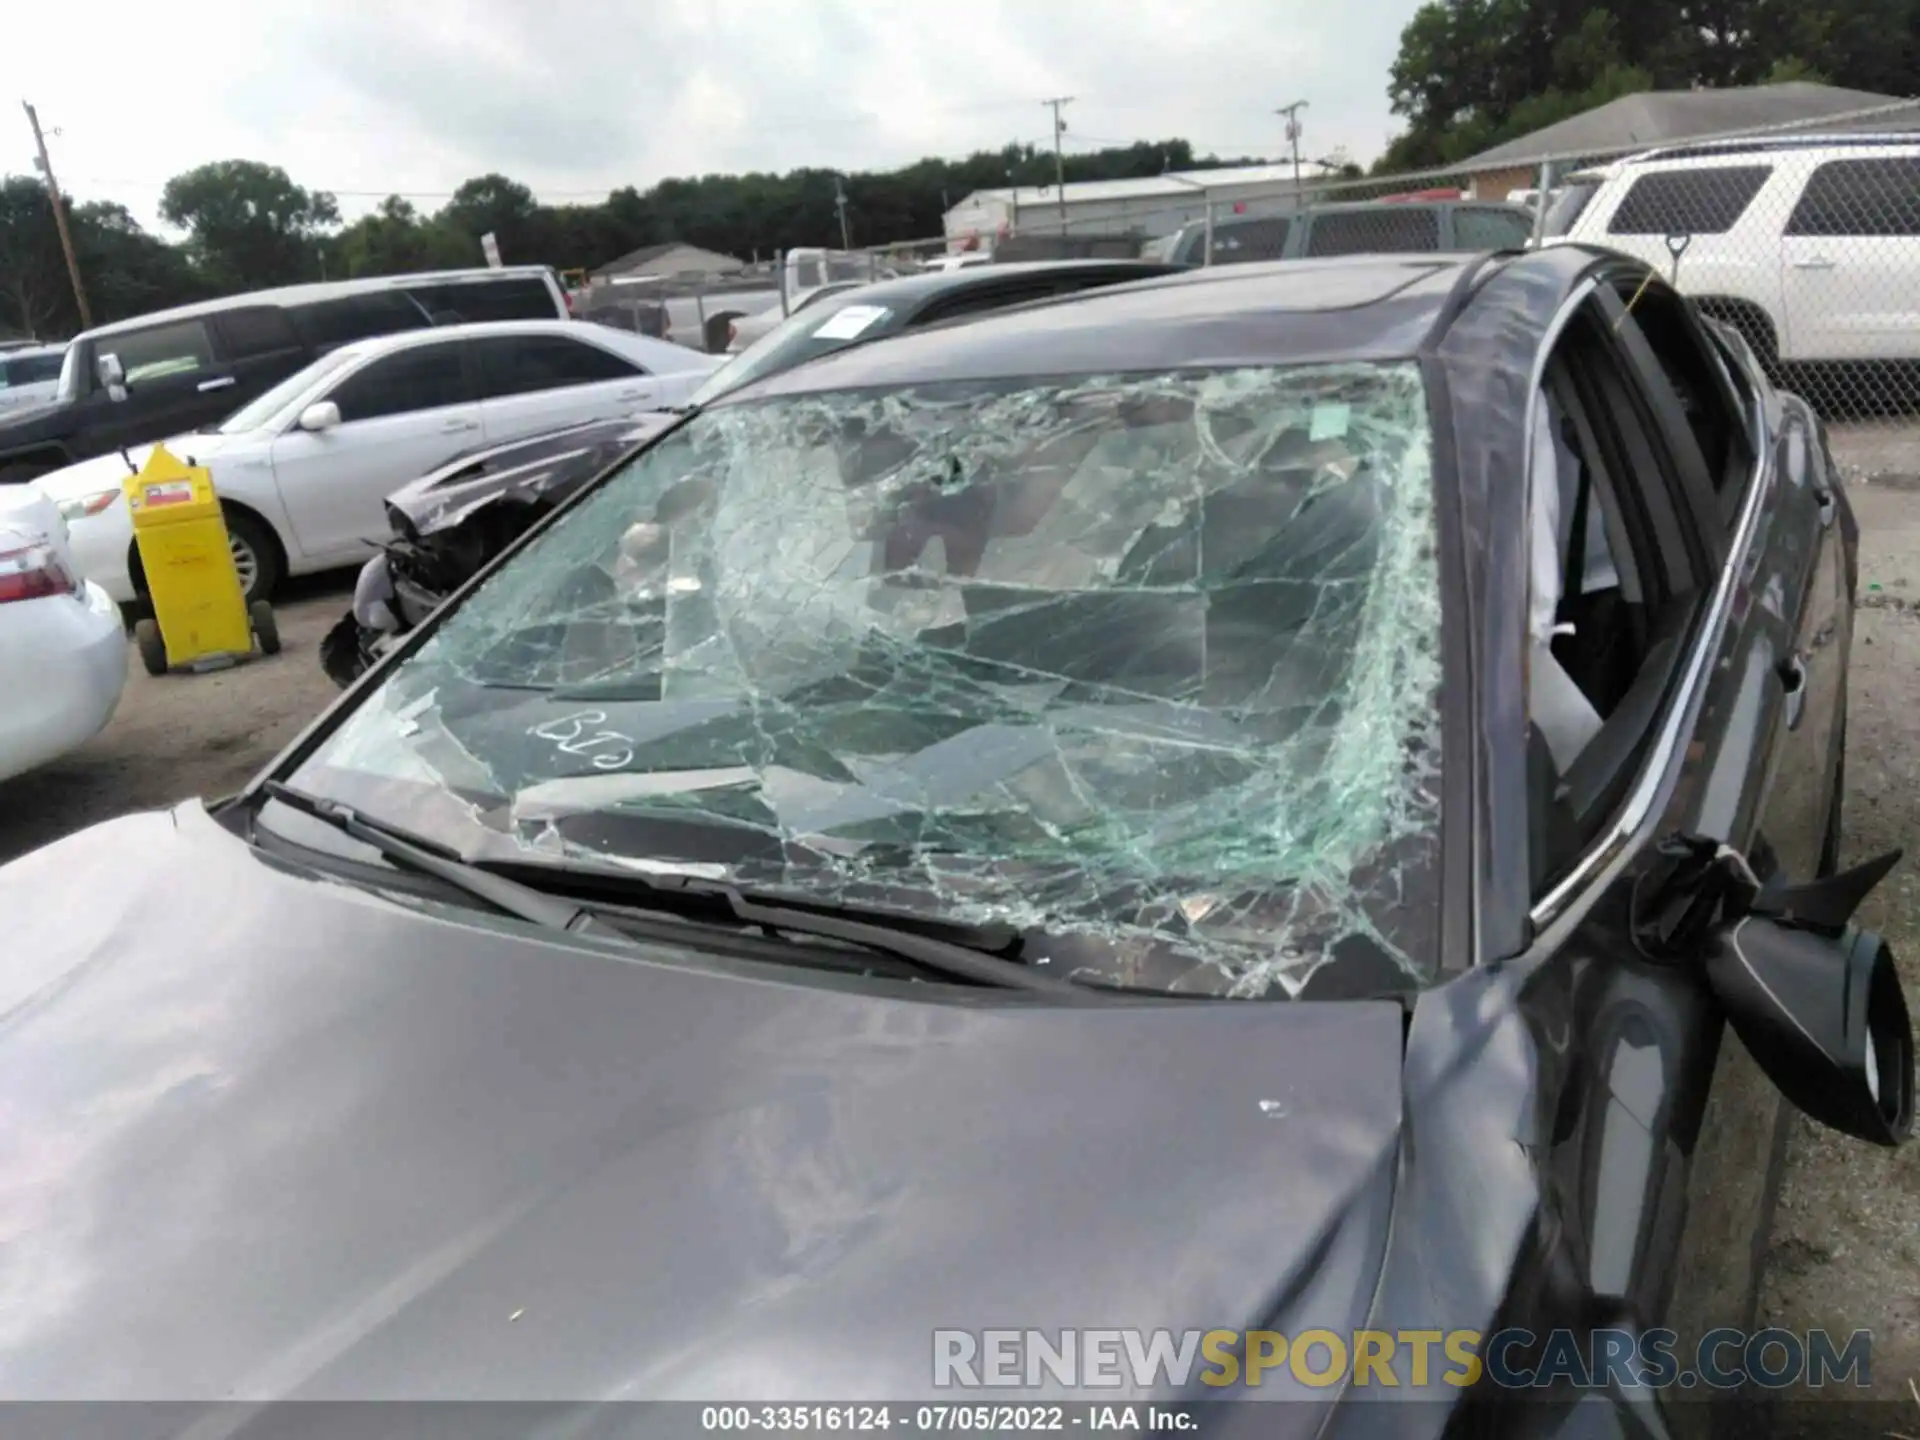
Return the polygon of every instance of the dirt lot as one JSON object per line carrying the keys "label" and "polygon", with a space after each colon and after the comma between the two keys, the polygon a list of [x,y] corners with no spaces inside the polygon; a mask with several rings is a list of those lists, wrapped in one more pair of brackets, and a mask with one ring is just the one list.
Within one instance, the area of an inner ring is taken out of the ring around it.
{"label": "dirt lot", "polygon": [[[248,667],[206,676],[149,678],[134,661],[120,711],[102,736],[57,764],[0,786],[0,861],[96,820],[198,794],[217,796],[240,785],[300,730],[335,693],[317,664],[317,641],[347,605],[348,575],[303,586],[280,607],[283,654]],[[1908,1396],[1910,1379],[1920,1376],[1920,1144],[1894,1156],[1829,1138],[1796,1118],[1763,1310],[1768,1324],[1874,1332],[1873,1391],[1902,1407],[1869,1433],[1920,1435],[1920,1402]],[[1849,859],[1912,844],[1920,830],[1920,524],[1920,433],[1836,430],[1835,453],[1849,473],[1863,532],[1863,598],[1853,659],[1846,807]],[[1905,962],[1909,992],[1920,1000],[1920,855],[1897,870],[1870,902],[1862,921],[1883,931]],[[1780,1428],[1795,1435],[1862,1434],[1857,1422],[1798,1407]]]}

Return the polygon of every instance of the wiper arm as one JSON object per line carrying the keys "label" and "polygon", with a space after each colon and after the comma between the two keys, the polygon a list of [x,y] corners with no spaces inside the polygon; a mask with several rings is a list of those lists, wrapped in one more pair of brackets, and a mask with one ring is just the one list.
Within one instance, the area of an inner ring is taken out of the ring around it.
{"label": "wiper arm", "polygon": [[1084,1002],[1093,997],[1084,986],[1037,971],[1025,962],[995,951],[1009,950],[1018,937],[1008,926],[938,927],[966,934],[969,944],[914,929],[913,923],[834,903],[794,902],[785,897],[760,894],[724,882],[672,877],[647,877],[599,866],[539,866],[536,870],[551,870],[580,885],[613,888],[633,909],[662,911],[693,919],[724,918],[771,933],[836,940],[903,959],[926,969],[998,988],[1020,989]]}
{"label": "wiper arm", "polygon": [[631,938],[581,907],[456,858],[442,846],[399,828],[366,819],[351,807],[269,779],[263,787],[268,795],[293,809],[325,823],[380,852],[389,861],[443,881],[502,912],[548,929],[635,945]]}

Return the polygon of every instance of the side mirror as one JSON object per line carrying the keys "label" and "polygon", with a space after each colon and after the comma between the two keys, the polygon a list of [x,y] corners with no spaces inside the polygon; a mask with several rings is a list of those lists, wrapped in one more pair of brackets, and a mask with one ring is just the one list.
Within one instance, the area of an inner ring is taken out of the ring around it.
{"label": "side mirror", "polygon": [[1707,951],[1708,982],[1739,1038],[1775,1086],[1808,1117],[1843,1134],[1891,1148],[1909,1138],[1913,1124],[1914,1054],[1909,1012],[1890,949],[1879,935],[1849,928],[1835,937],[1750,916],[1720,934]]}
{"label": "side mirror", "polygon": [[310,432],[322,432],[338,426],[342,421],[337,403],[330,401],[321,401],[308,406],[301,413],[297,422],[300,429]]}
{"label": "side mirror", "polygon": [[126,397],[124,368],[117,354],[108,353],[100,356],[95,364],[99,381],[115,402],[123,401]]}

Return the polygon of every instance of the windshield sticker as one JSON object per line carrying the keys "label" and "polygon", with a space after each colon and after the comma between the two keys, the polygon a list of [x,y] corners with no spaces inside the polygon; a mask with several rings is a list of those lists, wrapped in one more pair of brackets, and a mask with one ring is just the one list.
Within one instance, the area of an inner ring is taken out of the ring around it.
{"label": "windshield sticker", "polygon": [[1415,364],[1352,364],[950,383],[788,396],[700,413],[636,456],[471,592],[316,751],[294,782],[320,787],[347,771],[398,791],[434,776],[471,827],[438,836],[465,854],[682,870],[719,865],[733,882],[838,904],[1016,929],[1027,957],[1057,975],[1228,997],[1377,994],[1419,986],[1435,974],[1440,770],[1440,614],[1426,394]]}
{"label": "windshield sticker", "polygon": [[849,305],[827,318],[814,332],[815,338],[849,340],[856,338],[888,315],[889,311],[884,307],[868,305]]}

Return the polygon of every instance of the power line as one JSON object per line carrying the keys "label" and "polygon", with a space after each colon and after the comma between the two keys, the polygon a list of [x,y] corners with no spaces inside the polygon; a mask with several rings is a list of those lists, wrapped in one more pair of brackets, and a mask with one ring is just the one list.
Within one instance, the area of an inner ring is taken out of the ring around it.
{"label": "power line", "polygon": [[32,129],[38,154],[37,167],[44,175],[83,330],[92,328],[90,310],[68,224],[65,203],[50,161],[40,123],[33,104],[23,101],[23,106]]}

